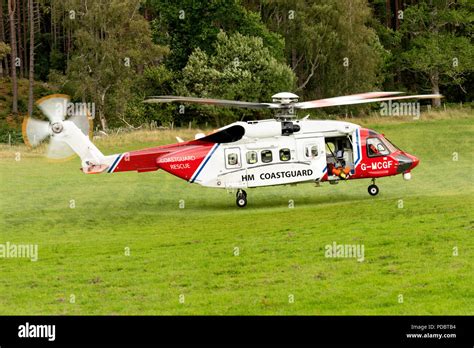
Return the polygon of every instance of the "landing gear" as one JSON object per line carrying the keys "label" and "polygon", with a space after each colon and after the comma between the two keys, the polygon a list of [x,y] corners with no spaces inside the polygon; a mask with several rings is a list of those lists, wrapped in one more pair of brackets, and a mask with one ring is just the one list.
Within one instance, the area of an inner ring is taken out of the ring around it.
{"label": "landing gear", "polygon": [[242,208],[246,206],[247,204],[247,193],[243,190],[239,189],[237,192],[236,197],[236,203],[238,207]]}
{"label": "landing gear", "polygon": [[368,192],[371,196],[375,196],[379,193],[379,189],[377,185],[375,185],[375,181],[373,178],[372,183],[372,184],[368,186]]}

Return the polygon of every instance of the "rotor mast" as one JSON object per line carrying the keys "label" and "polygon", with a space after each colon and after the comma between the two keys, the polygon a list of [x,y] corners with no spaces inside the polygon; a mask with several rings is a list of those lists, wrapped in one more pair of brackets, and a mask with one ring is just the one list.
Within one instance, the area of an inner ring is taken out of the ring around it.
{"label": "rotor mast", "polygon": [[297,115],[296,114],[296,110],[293,104],[297,103],[299,99],[298,95],[288,92],[281,92],[272,96],[272,102],[281,106],[277,110],[276,108],[275,119],[279,121],[290,121],[295,119]]}

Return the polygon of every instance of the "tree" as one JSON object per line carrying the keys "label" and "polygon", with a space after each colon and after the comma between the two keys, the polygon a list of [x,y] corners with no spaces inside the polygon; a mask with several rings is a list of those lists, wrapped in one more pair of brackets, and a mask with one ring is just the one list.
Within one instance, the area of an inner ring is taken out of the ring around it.
{"label": "tree", "polygon": [[34,36],[35,38],[34,31],[34,0],[28,0],[28,7],[29,29],[30,36],[29,39],[30,43],[29,54],[29,83],[28,106],[28,115],[31,116],[33,111],[33,100],[34,70]]}
{"label": "tree", "polygon": [[77,1],[72,8],[76,15],[72,29],[74,44],[67,72],[69,87],[73,90],[76,97],[95,103],[102,129],[108,129],[108,119],[114,116],[125,122],[124,113],[127,103],[131,96],[131,88],[133,82],[146,66],[158,64],[167,52],[166,48],[153,44],[151,40],[151,34],[148,23],[138,12],[140,0],[98,0],[90,2]]}
{"label": "tree", "polygon": [[302,92],[305,98],[317,98],[358,92],[375,88],[377,84],[384,51],[374,30],[366,25],[372,13],[365,0],[349,0],[345,1],[333,0],[297,0],[290,2],[283,0],[265,0],[262,7],[262,16],[265,23],[271,28],[284,36],[286,44],[286,54],[287,60],[298,78],[298,86],[297,90]]}
{"label": "tree", "polygon": [[16,17],[17,22],[16,25],[17,33],[16,37],[17,43],[17,58],[18,64],[19,62],[18,68],[19,78],[22,79],[23,77],[23,69],[25,65],[26,59],[24,45],[25,43],[22,38],[22,28],[26,24],[26,21],[23,21],[21,16],[23,11],[22,5],[25,1],[16,0]]}
{"label": "tree", "polygon": [[279,34],[270,31],[262,22],[258,13],[248,10],[242,5],[240,0],[205,0],[201,1],[189,0],[147,0],[146,5],[153,17],[152,24],[154,38],[158,43],[169,45],[171,52],[166,61],[167,66],[174,71],[179,71],[185,66],[190,55],[198,47],[211,56],[214,52],[215,42],[221,29],[229,34],[238,32],[247,36],[254,36],[262,38],[264,44],[278,61],[284,61],[284,42]]}
{"label": "tree", "polygon": [[[203,97],[214,97],[226,99],[252,101],[270,101],[273,94],[282,91],[294,91],[295,76],[291,70],[286,64],[278,62],[270,53],[269,49],[265,47],[262,38],[245,36],[238,33],[229,36],[224,32],[220,32],[217,37],[214,55],[209,55],[199,48],[194,50],[175,87],[176,92],[181,95]],[[225,111],[213,111],[215,121],[219,126],[221,116]],[[239,115],[239,113],[233,110],[232,115]]]}
{"label": "tree", "polygon": [[[3,77],[4,74],[2,64],[3,62],[5,69],[5,75],[7,76],[9,75],[8,60],[7,56],[10,52],[11,51],[5,52],[5,47],[4,49],[4,54],[0,59],[0,77]],[[3,1],[0,1],[0,42],[4,42],[4,46],[6,41],[4,24],[3,15]]]}
{"label": "tree", "polygon": [[[401,27],[405,40],[410,40],[407,49],[402,55],[402,60],[407,68],[420,74],[429,82],[432,93],[440,93],[440,86],[457,85],[462,91],[467,92],[462,85],[469,73],[474,71],[474,47],[471,40],[472,34],[472,14],[474,10],[474,4],[462,0],[457,2],[443,1],[430,2],[424,1],[419,4],[408,7],[404,14],[404,20]],[[432,104],[436,107],[440,106],[440,99],[433,99]]]}
{"label": "tree", "polygon": [[16,44],[15,29],[15,9],[16,7],[15,0],[8,0],[8,8],[10,27],[10,35],[11,57],[11,67],[12,89],[12,96],[13,94],[12,103],[12,114],[16,116],[18,113],[18,90],[16,70],[17,50]]}

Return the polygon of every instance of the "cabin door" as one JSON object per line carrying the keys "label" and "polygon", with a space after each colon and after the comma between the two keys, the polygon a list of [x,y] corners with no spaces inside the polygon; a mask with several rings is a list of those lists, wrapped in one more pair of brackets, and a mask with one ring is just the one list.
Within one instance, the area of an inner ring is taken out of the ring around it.
{"label": "cabin door", "polygon": [[318,137],[305,140],[303,143],[303,160],[310,162],[311,169],[313,170],[313,177],[317,180],[322,178],[327,171],[326,154],[325,144],[324,137]]}

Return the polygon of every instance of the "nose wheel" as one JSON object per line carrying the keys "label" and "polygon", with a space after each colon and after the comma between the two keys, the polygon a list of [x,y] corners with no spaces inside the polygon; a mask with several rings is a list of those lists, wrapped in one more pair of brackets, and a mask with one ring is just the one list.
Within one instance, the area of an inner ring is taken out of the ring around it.
{"label": "nose wheel", "polygon": [[236,197],[236,203],[238,207],[242,208],[246,206],[247,204],[247,193],[243,190],[239,189],[237,192]]}
{"label": "nose wheel", "polygon": [[379,189],[377,185],[375,185],[375,180],[372,180],[372,184],[368,186],[368,192],[371,196],[375,196],[379,193]]}

